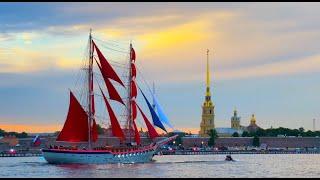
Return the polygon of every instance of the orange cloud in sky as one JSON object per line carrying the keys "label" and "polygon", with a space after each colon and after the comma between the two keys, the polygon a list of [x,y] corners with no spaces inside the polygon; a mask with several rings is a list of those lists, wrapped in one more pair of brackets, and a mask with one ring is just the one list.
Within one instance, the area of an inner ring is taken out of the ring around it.
{"label": "orange cloud in sky", "polygon": [[[57,131],[61,131],[63,124],[0,124],[0,129],[2,129],[8,132],[12,131],[17,132],[38,133],[43,133],[48,132],[48,133]],[[187,133],[192,132],[190,133],[197,134],[199,130],[198,126],[197,128],[191,128],[184,127],[180,128],[177,128],[180,130]],[[163,131],[158,128],[157,127],[157,132],[161,134]],[[146,131],[147,129],[142,127],[143,131]]]}
{"label": "orange cloud in sky", "polygon": [[63,125],[53,124],[0,124],[0,129],[2,129],[8,132],[10,131],[19,132],[35,133],[39,133],[50,132],[60,131]]}
{"label": "orange cloud in sky", "polygon": [[162,57],[163,55],[168,56],[168,55],[185,48],[193,44],[197,44],[201,41],[205,40],[207,32],[205,26],[206,28],[206,23],[201,21],[197,21],[195,22],[191,22],[177,26],[172,27],[164,29],[159,29],[159,30],[144,34],[139,36],[138,39],[142,41],[143,45],[141,49],[141,53],[145,54],[144,57],[151,57],[158,56]]}

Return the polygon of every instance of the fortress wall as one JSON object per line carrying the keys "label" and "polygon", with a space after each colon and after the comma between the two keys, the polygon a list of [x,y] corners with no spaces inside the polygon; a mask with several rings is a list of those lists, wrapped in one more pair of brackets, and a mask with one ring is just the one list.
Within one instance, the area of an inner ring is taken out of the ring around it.
{"label": "fortress wall", "polygon": [[[270,148],[295,148],[316,147],[320,147],[320,138],[318,137],[260,137],[260,142],[261,144],[265,144]],[[252,146],[253,137],[220,137],[216,139],[216,147],[222,147],[220,146],[231,147]],[[182,145],[187,148],[190,147],[195,147],[193,146],[201,147],[201,143],[203,140],[203,144],[207,146],[209,138],[195,137],[183,137],[182,140]]]}

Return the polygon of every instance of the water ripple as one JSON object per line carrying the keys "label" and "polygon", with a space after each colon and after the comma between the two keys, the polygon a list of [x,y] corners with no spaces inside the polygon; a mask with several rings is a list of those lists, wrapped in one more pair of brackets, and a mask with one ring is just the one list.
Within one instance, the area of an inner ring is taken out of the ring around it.
{"label": "water ripple", "polygon": [[67,165],[55,165],[49,164],[41,157],[9,157],[1,158],[0,165],[0,177],[22,177],[26,178],[33,177],[68,177],[72,178],[93,177],[127,177],[131,178],[148,177],[187,177],[191,178],[196,177],[249,177],[249,178],[256,177],[320,177],[319,166],[320,158],[320,154],[262,154],[254,155],[236,154],[232,157],[237,161],[232,162],[224,161],[225,155],[185,155],[155,156],[154,161],[150,163],[134,164],[114,164],[92,165],[83,165],[79,164]]}

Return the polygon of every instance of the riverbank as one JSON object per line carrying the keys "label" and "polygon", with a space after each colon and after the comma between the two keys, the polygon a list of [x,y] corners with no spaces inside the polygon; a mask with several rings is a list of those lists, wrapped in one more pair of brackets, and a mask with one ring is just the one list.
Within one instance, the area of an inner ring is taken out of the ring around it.
{"label": "riverbank", "polygon": [[219,154],[320,154],[320,151],[190,151],[178,150],[176,151],[163,151],[159,154],[164,155],[202,155]]}

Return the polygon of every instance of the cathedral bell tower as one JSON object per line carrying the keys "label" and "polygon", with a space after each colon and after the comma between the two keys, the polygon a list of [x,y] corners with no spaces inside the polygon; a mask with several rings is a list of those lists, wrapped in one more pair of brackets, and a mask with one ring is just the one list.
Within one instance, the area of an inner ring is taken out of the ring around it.
{"label": "cathedral bell tower", "polygon": [[206,91],[205,100],[202,107],[202,120],[200,124],[200,130],[199,135],[202,137],[206,137],[210,136],[208,134],[210,130],[215,128],[214,123],[214,119],[215,115],[214,110],[214,104],[211,100],[210,84],[210,80],[209,61],[209,50],[207,50],[207,62],[206,81]]}
{"label": "cathedral bell tower", "polygon": [[238,110],[234,109],[234,114],[231,118],[231,128],[239,130],[240,129],[241,129],[240,121],[240,117],[237,115],[237,111]]}

